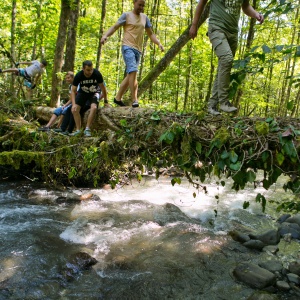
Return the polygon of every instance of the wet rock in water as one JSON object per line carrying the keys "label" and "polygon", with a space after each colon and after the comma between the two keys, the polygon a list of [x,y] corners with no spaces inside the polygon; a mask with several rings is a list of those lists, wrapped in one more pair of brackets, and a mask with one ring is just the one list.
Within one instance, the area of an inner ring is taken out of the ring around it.
{"label": "wet rock in water", "polygon": [[[191,218],[186,215],[175,205],[170,203],[166,203],[163,207],[163,209],[161,212],[160,210],[155,212],[154,217],[154,221],[158,223],[161,227],[169,223],[181,221],[186,222],[190,222]],[[193,219],[193,223],[201,223],[197,220]]]}
{"label": "wet rock in water", "polygon": [[244,245],[244,246],[250,249],[253,249],[261,251],[266,245],[261,241],[259,240],[254,240],[252,239],[242,244]]}
{"label": "wet rock in water", "polygon": [[278,229],[272,229],[262,234],[258,235],[250,235],[250,238],[255,240],[259,240],[263,242],[266,245],[277,245],[280,241],[280,234]]}
{"label": "wet rock in water", "polygon": [[286,219],[285,222],[291,223],[295,223],[299,225],[300,227],[300,214],[297,214],[293,216]]}
{"label": "wet rock in water", "polygon": [[294,283],[297,285],[299,285],[300,281],[300,279],[298,275],[292,273],[288,273],[287,276],[287,277],[289,281],[289,282]]}
{"label": "wet rock in water", "polygon": [[276,286],[279,290],[284,291],[289,291],[291,288],[289,284],[285,281],[279,280],[281,281],[277,281],[276,284]]}
{"label": "wet rock in water", "polygon": [[280,226],[279,228],[279,232],[282,237],[283,237],[288,234],[290,234],[292,239],[300,239],[300,226],[296,223],[283,222]]}
{"label": "wet rock in water", "polygon": [[249,235],[242,233],[236,230],[231,230],[233,231],[229,231],[228,233],[232,238],[233,240],[243,243],[249,241],[250,239]]}
{"label": "wet rock in water", "polygon": [[287,219],[292,216],[289,214],[285,214],[281,216],[277,219],[278,224],[279,223],[282,223],[286,221],[286,219]]}
{"label": "wet rock in water", "polygon": [[279,247],[276,245],[277,246],[273,245],[267,245],[269,246],[265,246],[262,250],[265,252],[269,252],[274,255],[279,251]]}
{"label": "wet rock in water", "polygon": [[281,272],[283,268],[282,262],[277,260],[269,260],[271,261],[267,261],[259,263],[259,266],[262,268],[266,269],[271,272],[273,273],[277,272]]}
{"label": "wet rock in water", "polygon": [[279,300],[278,296],[276,295],[271,294],[266,292],[261,291],[257,291],[253,293],[247,300]]}
{"label": "wet rock in water", "polygon": [[84,252],[80,252],[73,254],[70,258],[70,260],[63,269],[62,274],[63,278],[68,281],[72,280],[77,275],[81,272],[85,270],[88,270],[94,265],[98,262],[97,260],[88,254]]}
{"label": "wet rock in water", "polygon": [[293,261],[295,262],[291,262],[288,267],[288,269],[290,272],[291,273],[298,274],[296,275],[300,276],[300,261]]}
{"label": "wet rock in water", "polygon": [[29,200],[36,204],[45,204],[54,205],[62,203],[76,203],[80,202],[80,196],[72,192],[51,191],[45,190],[36,190],[29,192],[28,197]]}
{"label": "wet rock in water", "polygon": [[242,263],[235,268],[233,272],[234,276],[240,281],[245,283],[250,286],[254,288],[262,289],[271,286],[275,283],[276,279],[275,275],[269,271],[256,265],[249,263]]}

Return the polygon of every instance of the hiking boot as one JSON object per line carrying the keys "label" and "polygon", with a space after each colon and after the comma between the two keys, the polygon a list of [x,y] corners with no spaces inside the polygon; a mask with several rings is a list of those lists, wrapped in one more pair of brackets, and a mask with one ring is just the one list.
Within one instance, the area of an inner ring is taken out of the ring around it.
{"label": "hiking boot", "polygon": [[38,131],[50,131],[50,127],[40,127],[39,129],[38,127]]}
{"label": "hiking boot", "polygon": [[216,116],[222,114],[215,108],[217,107],[213,107],[209,106],[208,108],[208,112],[212,115]]}
{"label": "hiking boot", "polygon": [[114,99],[114,103],[118,105],[119,106],[123,106],[121,107],[126,106],[122,100],[117,100],[115,97]]}
{"label": "hiking boot", "polygon": [[59,133],[63,132],[61,128],[56,128],[52,130],[55,132],[61,132]]}
{"label": "hiking boot", "polygon": [[81,130],[76,130],[75,132],[70,134],[70,136],[77,136],[81,134]]}
{"label": "hiking boot", "polygon": [[232,105],[228,100],[227,102],[223,103],[220,104],[220,109],[225,112],[232,113],[230,112],[234,112],[238,109]]}
{"label": "hiking boot", "polygon": [[92,135],[91,134],[91,130],[89,129],[85,129],[84,131],[84,135],[87,137],[91,137]]}

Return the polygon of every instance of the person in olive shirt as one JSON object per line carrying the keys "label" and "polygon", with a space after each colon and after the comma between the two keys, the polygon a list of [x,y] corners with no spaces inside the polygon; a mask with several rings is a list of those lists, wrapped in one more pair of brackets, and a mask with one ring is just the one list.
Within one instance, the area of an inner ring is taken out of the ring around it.
{"label": "person in olive shirt", "polygon": [[[229,101],[230,74],[235,53],[237,48],[238,40],[238,26],[241,8],[246,15],[256,19],[262,24],[265,18],[259,13],[249,4],[249,0],[211,0],[210,5],[210,9],[208,33],[209,39],[218,58],[218,68],[212,91],[212,95],[208,103],[208,112],[213,115],[220,115],[217,106],[223,111],[229,113],[238,110]],[[201,16],[208,1],[209,0],[199,0],[189,33],[190,37],[194,39],[197,35],[198,23]]]}
{"label": "person in olive shirt", "polygon": [[91,107],[89,115],[87,121],[86,127],[84,131],[84,135],[89,137],[91,134],[90,127],[96,113],[99,99],[95,96],[97,92],[99,86],[103,94],[104,102],[104,106],[109,106],[107,98],[107,92],[102,75],[98,70],[93,68],[93,63],[89,60],[85,60],[82,65],[82,70],[78,72],[75,76],[73,81],[71,93],[72,107],[72,111],[76,127],[76,131],[71,135],[77,135],[81,133],[81,120],[80,111],[82,107],[84,107],[87,102],[89,102]]}

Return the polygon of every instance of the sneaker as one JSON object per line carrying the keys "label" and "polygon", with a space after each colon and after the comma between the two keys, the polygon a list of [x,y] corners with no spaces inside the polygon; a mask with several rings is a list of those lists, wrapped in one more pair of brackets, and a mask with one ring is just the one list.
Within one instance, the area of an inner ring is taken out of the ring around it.
{"label": "sneaker", "polygon": [[85,129],[84,131],[84,135],[87,137],[91,137],[92,135],[91,134],[91,130],[89,129]]}
{"label": "sneaker", "polygon": [[29,81],[25,80],[24,79],[24,84],[26,87],[31,89],[32,87],[32,85]]}
{"label": "sneaker", "polygon": [[61,128],[56,128],[52,130],[55,132],[61,132],[59,133],[63,132]]}
{"label": "sneaker", "polygon": [[50,127],[40,127],[39,129],[38,127],[38,131],[50,131]]}
{"label": "sneaker", "polygon": [[225,112],[229,112],[227,113],[234,112],[238,109],[232,105],[228,100],[227,102],[220,104],[220,109],[224,111]]}
{"label": "sneaker", "polygon": [[116,98],[114,98],[114,103],[118,105],[119,106],[126,106],[123,101],[119,100],[116,100]]}
{"label": "sneaker", "polygon": [[139,103],[136,101],[132,103],[132,107],[135,108],[139,107]]}
{"label": "sneaker", "polygon": [[63,131],[65,132],[61,132],[61,134],[66,135],[72,135],[67,131]]}
{"label": "sneaker", "polygon": [[222,114],[215,108],[217,107],[210,107],[209,105],[208,110],[208,112],[212,115],[216,116]]}
{"label": "sneaker", "polygon": [[76,130],[75,132],[70,134],[70,136],[77,136],[81,134],[81,130]]}

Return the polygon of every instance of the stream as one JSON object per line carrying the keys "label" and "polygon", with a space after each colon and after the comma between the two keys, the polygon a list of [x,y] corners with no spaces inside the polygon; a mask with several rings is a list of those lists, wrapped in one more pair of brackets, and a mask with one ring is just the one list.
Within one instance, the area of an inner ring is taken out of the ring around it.
{"label": "stream", "polygon": [[[223,187],[212,182],[207,183],[207,194],[197,190],[183,178],[181,184],[172,186],[170,177],[161,177],[157,180],[151,176],[144,176],[141,182],[133,181],[129,184],[112,190],[107,185],[102,189],[70,189],[63,191],[54,191],[41,184],[28,182],[0,183],[0,299],[88,299],[138,299],[148,300],[165,299],[225,299],[236,300],[247,299],[255,290],[236,280],[231,271],[241,262],[257,262],[271,259],[270,253],[251,250],[232,240],[228,233],[232,229],[256,233],[261,233],[276,227],[276,220],[282,213],[277,213],[274,204],[267,204],[267,210],[263,213],[260,203],[255,202],[256,193],[261,193],[269,200],[278,200],[292,195],[282,190],[280,183],[267,191],[260,187],[254,189],[250,186],[238,193],[230,189],[230,184]],[[96,259],[97,263],[89,269],[80,271],[70,280],[65,280],[64,271],[74,253],[85,252]],[[287,242],[280,240],[278,255],[285,265],[292,260],[299,259],[300,247],[297,241]],[[67,201],[75,195],[94,194],[90,198],[80,201]],[[247,210],[242,209],[244,201],[250,201],[250,206]],[[287,295],[282,294],[280,299],[289,299]]]}

